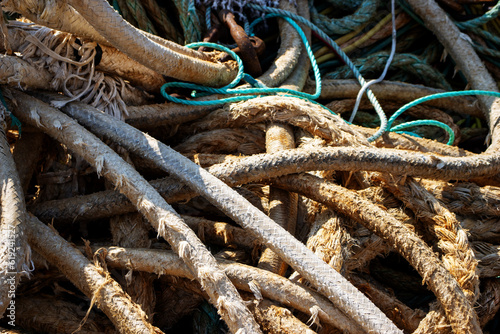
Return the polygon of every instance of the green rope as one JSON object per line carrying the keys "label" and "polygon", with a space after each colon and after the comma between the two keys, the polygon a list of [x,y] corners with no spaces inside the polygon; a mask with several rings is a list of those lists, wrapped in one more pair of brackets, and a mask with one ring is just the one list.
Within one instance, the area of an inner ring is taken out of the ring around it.
{"label": "green rope", "polygon": [[487,12],[481,16],[464,22],[456,22],[457,27],[460,29],[465,30],[469,30],[475,28],[477,28],[482,25],[485,24],[491,20],[497,18],[500,12],[500,2],[496,2],[498,3]]}
{"label": "green rope", "polygon": [[[440,72],[425,62],[417,56],[412,54],[396,54],[390,66],[391,70],[397,69],[405,71],[412,74],[428,86],[450,90],[451,87]],[[359,58],[354,61],[355,66],[358,67],[360,72],[365,75],[369,73],[380,72],[384,67],[389,56],[388,52],[378,52],[380,53],[372,54],[365,58]],[[335,71],[327,74],[324,78],[333,79],[346,79],[352,77],[350,66],[342,66]]]}
{"label": "green rope", "polygon": [[122,16],[123,16],[123,15],[120,8],[119,4],[117,0],[113,0],[112,5],[115,10]]}
{"label": "green rope", "polygon": [[500,51],[475,43],[473,43],[472,46],[477,52],[483,55],[488,56],[499,59],[500,57]]}
{"label": "green rope", "polygon": [[475,29],[470,29],[470,33],[471,32],[493,43],[497,45],[500,45],[500,37],[485,30],[478,28],[473,28]]}
{"label": "green rope", "polygon": [[149,17],[152,19],[154,25],[157,30],[159,35],[165,38],[173,41],[179,44],[183,44],[184,39],[181,32],[179,31],[180,29],[176,28],[169,17],[165,8],[161,7],[156,0],[142,0],[142,4]]}
{"label": "green rope", "polygon": [[353,14],[340,18],[330,18],[319,13],[314,6],[310,6],[311,20],[313,23],[328,35],[343,35],[355,30],[360,26],[373,18],[376,14],[380,1],[381,0],[364,0]]}
{"label": "green rope", "polygon": [[126,0],[127,6],[131,14],[137,23],[138,24],[138,28],[144,31],[148,32],[157,36],[157,32],[149,18],[142,4],[139,0]]}
{"label": "green rope", "polygon": [[[500,8],[500,0],[496,5],[483,15],[477,18],[468,21],[462,22],[455,22],[457,27],[462,30],[468,30],[482,37],[492,41],[496,43],[496,44],[500,44],[500,39],[499,37],[484,30],[478,27],[499,16]],[[400,7],[417,22],[421,25],[425,27],[424,23],[419,16],[415,14],[405,0],[399,0]]]}
{"label": "green rope", "polygon": [[179,20],[181,24],[184,34],[185,43],[187,44],[196,42],[201,41],[201,24],[198,17],[195,6],[194,0],[173,0],[174,4],[179,12]]}

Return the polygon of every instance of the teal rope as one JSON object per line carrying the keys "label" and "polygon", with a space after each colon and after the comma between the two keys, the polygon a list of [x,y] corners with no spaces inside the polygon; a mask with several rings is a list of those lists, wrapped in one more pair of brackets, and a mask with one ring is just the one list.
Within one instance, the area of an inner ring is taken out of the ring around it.
{"label": "teal rope", "polygon": [[120,7],[117,0],[113,0],[112,5],[115,10],[123,17],[123,15],[121,11]]}
{"label": "teal rope", "polygon": [[497,45],[500,45],[500,37],[485,30],[479,28],[475,28],[470,30],[473,33]]}
{"label": "teal rope", "polygon": [[186,43],[196,42],[201,40],[201,26],[196,10],[194,0],[173,0],[174,4],[179,12],[179,21],[181,25],[184,32],[184,38]]}
{"label": "teal rope", "polygon": [[207,31],[211,30],[211,8],[209,5],[206,9],[205,16],[205,22],[207,30]]}
{"label": "teal rope", "polygon": [[194,0],[189,0],[188,7],[188,21],[189,25],[186,28],[191,29],[195,30],[191,32],[189,40],[187,40],[187,44],[195,41],[199,41],[202,39],[201,34],[201,26],[196,10]]}
{"label": "teal rope", "polygon": [[[204,46],[209,47],[226,52],[237,61],[238,67],[238,72],[236,78],[228,85],[221,88],[215,88],[202,86],[190,83],[173,82],[164,84],[161,89],[162,95],[168,100],[177,103],[181,103],[191,105],[214,105],[241,101],[257,97],[260,95],[274,94],[281,93],[290,94],[297,97],[314,100],[320,96],[321,90],[321,79],[318,66],[317,65],[312,51],[305,35],[301,28],[292,19],[284,18],[297,31],[304,44],[310,59],[316,82],[316,90],[314,94],[310,94],[290,89],[261,87],[257,88],[234,88],[242,79],[248,82],[254,86],[259,83],[248,74],[244,74],[244,68],[241,59],[232,51],[226,47],[216,44],[203,42],[190,44],[188,47],[193,48]],[[166,89],[174,87],[192,89],[196,91],[193,96],[199,95],[197,91],[214,94],[253,94],[251,95],[241,95],[215,100],[201,101],[185,100],[174,97],[166,93]],[[276,16],[278,15],[272,14],[268,16]]]}
{"label": "teal rope", "polygon": [[487,12],[481,16],[464,22],[456,22],[457,27],[459,27],[459,29],[465,30],[469,30],[475,28],[477,28],[482,25],[497,17],[499,17],[498,16],[500,12],[500,2],[496,2],[498,3]]}
{"label": "teal rope", "polygon": [[[390,65],[390,70],[398,69],[410,73],[428,86],[449,90],[451,89],[451,87],[442,74],[416,55],[403,53],[404,54],[396,54]],[[360,72],[365,75],[371,72],[377,72],[382,70],[385,66],[390,54],[384,51],[372,54],[364,58],[359,58],[354,61],[354,65],[358,67]],[[350,66],[343,66],[338,68],[334,71],[327,74],[324,78],[333,79],[346,79],[351,77],[351,70]]]}
{"label": "teal rope", "polygon": [[448,145],[450,145],[454,143],[455,137],[453,130],[446,124],[439,121],[433,120],[414,120],[416,121],[411,121],[403,123],[393,127],[388,131],[393,132],[398,132],[401,130],[413,127],[422,126],[434,126],[439,127],[445,130],[447,133],[449,137],[447,144]]}
{"label": "teal rope", "polygon": [[318,13],[318,12],[313,5],[310,9],[311,13],[311,21],[322,30],[329,35],[343,35],[355,30],[361,25],[367,22],[375,16],[380,0],[364,0],[353,14],[340,18],[330,18],[324,15]]}
{"label": "teal rope", "polygon": [[404,134],[412,136],[419,138],[421,138],[423,137],[413,132],[407,131],[392,131],[395,133],[400,134]]}
{"label": "teal rope", "polygon": [[[415,100],[403,106],[399,109],[392,115],[388,121],[388,127],[391,129],[388,131],[393,131],[402,129],[401,125],[413,124],[409,126],[416,126],[414,122],[422,122],[418,121],[410,122],[399,125],[395,127],[391,127],[396,118],[400,116],[404,112],[410,108],[421,103],[435,99],[447,97],[463,96],[472,95],[479,95],[492,96],[500,98],[500,93],[498,92],[479,90],[469,90],[465,91],[460,91],[446,92],[429,95]],[[431,123],[422,124],[422,123],[416,125],[431,125],[438,126],[446,130],[450,135],[448,146],[452,143],[454,139],[451,134],[453,132],[449,126],[443,123],[437,121],[431,120],[426,121]]]}
{"label": "teal rope", "polygon": [[472,43],[473,48],[479,53],[483,55],[492,57],[498,59],[500,58],[500,51],[490,48],[484,46],[479,44],[474,43],[473,45]]}
{"label": "teal rope", "polygon": [[[248,4],[248,7],[270,13],[278,14],[284,17],[288,17],[301,23],[313,30],[322,40],[335,50],[335,51],[339,56],[349,67],[362,87],[366,82],[356,67],[346,54],[341,49],[331,38],[314,24],[300,16],[290,12],[279,9],[252,4]],[[373,141],[380,137],[386,130],[387,124],[387,119],[383,110],[371,89],[367,89],[366,93],[376,112],[380,119],[380,127],[372,137],[368,138],[368,141]]]}
{"label": "teal rope", "polygon": [[18,128],[19,134],[21,137],[22,128],[22,124],[18,118],[12,114],[8,108],[8,106],[6,100],[5,100],[1,90],[0,88],[0,100],[3,105],[8,113],[10,114],[11,121],[11,125]]}

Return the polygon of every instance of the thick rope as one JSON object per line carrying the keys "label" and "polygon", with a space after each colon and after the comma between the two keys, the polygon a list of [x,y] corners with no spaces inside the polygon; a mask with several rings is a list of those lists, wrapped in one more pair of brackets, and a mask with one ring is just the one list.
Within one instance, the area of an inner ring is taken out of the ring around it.
{"label": "thick rope", "polygon": [[[159,167],[179,177],[224,212],[237,223],[257,236],[284,260],[321,291],[336,305],[368,331],[373,331],[377,333],[402,333],[382,312],[368,299],[356,289],[341,275],[315,256],[308,248],[271,220],[221,181],[190,161],[160,142],[139,131],[98,112],[84,113],[80,110],[81,106],[65,107],[66,111],[97,133],[113,139],[128,149],[152,161]],[[91,111],[86,106],[87,112]]]}

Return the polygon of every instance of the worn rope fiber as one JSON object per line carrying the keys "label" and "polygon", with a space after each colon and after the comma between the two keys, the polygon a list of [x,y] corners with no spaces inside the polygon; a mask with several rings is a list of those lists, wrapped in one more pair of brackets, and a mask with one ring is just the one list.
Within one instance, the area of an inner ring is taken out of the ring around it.
{"label": "worn rope fiber", "polygon": [[16,289],[21,277],[29,276],[30,272],[31,250],[27,243],[26,230],[26,206],[24,200],[24,196],[14,160],[10,151],[10,147],[6,137],[4,116],[7,111],[3,105],[0,116],[0,212],[0,300],[0,317],[4,315],[9,319],[15,320],[15,297]]}
{"label": "worn rope fiber", "polygon": [[[381,178],[385,186],[409,208],[415,213],[417,217],[426,223],[426,227],[438,238],[438,246],[441,250],[443,254],[442,258],[444,265],[455,278],[464,292],[469,302],[469,306],[474,304],[479,294],[479,279],[476,270],[478,264],[468,240],[466,232],[462,228],[454,215],[416,181],[412,178],[408,178],[404,184],[397,183],[386,176],[382,174]],[[419,326],[416,333],[426,333],[428,329],[433,327],[435,323],[440,322],[439,317],[444,317],[444,312],[438,309],[427,316]],[[449,318],[448,320],[453,328],[458,328],[463,324],[459,323],[454,324],[455,319]],[[480,327],[477,318],[475,326],[476,330]]]}
{"label": "worn rope fiber", "polygon": [[[130,150],[152,160],[160,167],[180,178],[192,187],[244,228],[259,236],[264,243],[326,295],[336,305],[354,318],[357,323],[367,330],[394,332],[400,332],[374,305],[354,288],[339,274],[318,258],[306,247],[294,238],[285,230],[277,225],[259,210],[253,210],[253,206],[220,181],[195,164],[173,151],[168,147],[122,122],[118,122],[97,111],[91,112],[88,106],[72,104],[64,110],[99,134],[111,138]],[[84,114],[81,109],[87,109]],[[153,146],[159,148],[158,152]]]}
{"label": "worn rope fiber", "polygon": [[91,2],[78,0],[72,0],[68,2],[83,16],[109,41],[116,47],[132,58],[145,65],[164,75],[195,83],[205,84],[211,86],[221,86],[231,81],[234,77],[235,72],[224,64],[216,63],[186,56],[154,41],[139,32],[119,16],[105,0],[92,0]]}
{"label": "worn rope fiber", "polygon": [[[319,309],[318,316],[324,322],[350,333],[363,333],[362,329],[351,319],[343,314],[336,308],[323,296],[313,290],[292,282],[280,276],[261,269],[229,261],[218,259],[220,265],[238,289],[252,293],[250,286],[252,281],[263,296],[280,302],[287,306],[291,306],[300,311],[309,314],[316,309]],[[130,249],[118,247],[107,247],[97,251],[105,252],[106,260],[109,266],[153,273],[159,275],[172,275],[181,277],[192,278],[191,274],[186,266],[176,254],[170,251],[158,250]]]}
{"label": "worn rope fiber", "polygon": [[18,106],[16,114],[25,122],[41,128],[45,132],[56,139],[63,142],[69,148],[80,155],[90,163],[128,197],[142,214],[146,216],[160,236],[167,240],[170,244],[189,266],[191,270],[210,297],[210,301],[217,307],[221,315],[233,332],[240,330],[246,333],[260,333],[259,327],[246,307],[234,287],[218,267],[212,255],[171,207],[160,196],[138,173],[134,168],[124,161],[112,150],[66,115],[34,98],[20,92],[12,91],[12,95],[16,100]]}
{"label": "worn rope fiber", "polygon": [[[407,0],[412,8],[422,19],[426,25],[437,37],[449,53],[468,81],[472,89],[491,91],[498,92],[497,84],[486,69],[467,39],[463,38],[459,30],[447,15],[435,1],[431,0]],[[493,97],[478,97],[484,116],[488,122],[492,143],[488,149],[494,152],[500,144],[500,136],[496,133],[500,131],[497,120],[500,118],[500,99]]]}
{"label": "worn rope fiber", "polygon": [[152,333],[159,334],[164,332],[148,323],[146,316],[139,306],[131,301],[129,296],[124,292],[119,284],[110,277],[108,273],[93,264],[77,249],[52,229],[39,221],[35,216],[28,216],[26,230],[30,245],[48,261],[55,266],[81,291],[89,298],[94,301],[97,305],[109,318],[121,333]]}
{"label": "worn rope fiber", "polygon": [[385,240],[413,266],[436,296],[443,308],[455,331],[462,333],[480,333],[477,316],[474,311],[471,304],[453,276],[445,268],[437,256],[421,238],[384,210],[359,196],[355,192],[309,174],[301,174],[294,177],[287,176],[273,180],[272,184],[287,190],[297,192],[334,209],[339,213],[344,214],[361,223],[370,230]]}
{"label": "worn rope fiber", "polygon": [[[243,157],[237,160],[211,167],[207,170],[231,185],[242,184],[264,180],[274,177],[289,174],[317,170],[374,171],[387,172],[397,175],[408,175],[446,180],[466,180],[477,177],[494,175],[500,171],[500,156],[488,154],[460,156],[460,155],[450,157],[428,153],[413,152],[394,149],[335,147],[337,148],[313,148],[306,150],[297,149],[269,154],[261,154],[250,157]],[[116,209],[130,207],[119,194],[104,193],[82,196],[81,200],[76,199],[56,201],[38,205],[37,213],[57,217],[61,216],[70,219],[76,216],[89,217],[93,215],[105,217]],[[170,180],[153,182],[159,186],[163,185],[161,191],[177,192],[181,189]],[[169,198],[174,201],[174,196]]]}

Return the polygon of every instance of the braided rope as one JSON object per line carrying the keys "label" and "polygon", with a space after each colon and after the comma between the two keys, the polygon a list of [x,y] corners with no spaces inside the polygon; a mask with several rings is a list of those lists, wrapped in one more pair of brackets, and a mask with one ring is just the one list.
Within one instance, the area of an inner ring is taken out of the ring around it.
{"label": "braided rope", "polygon": [[181,24],[182,28],[184,32],[184,39],[186,44],[188,44],[201,41],[201,24],[197,14],[194,5],[194,0],[173,0],[174,4],[179,12],[179,20]]}
{"label": "braided rope", "polygon": [[[412,54],[396,54],[390,66],[392,70],[396,69],[408,72],[424,82],[427,86],[450,90],[451,90],[451,86],[446,81],[442,73],[428,64],[419,57]],[[384,51],[372,54],[364,58],[358,58],[352,62],[358,67],[360,72],[365,75],[371,72],[377,72],[382,70],[386,64],[390,54]],[[352,77],[350,66],[345,65],[332,72],[325,75],[323,79],[346,79]]]}
{"label": "braided rope", "polygon": [[[271,94],[284,93],[308,99],[316,99],[321,94],[321,79],[318,67],[306,36],[298,24],[286,17],[284,19],[295,28],[303,42],[310,60],[315,76],[316,91],[313,95],[296,90],[284,88],[269,88],[265,87],[255,88],[234,88],[242,78],[255,85],[260,85],[252,77],[244,73],[244,68],[241,59],[232,51],[228,48],[214,43],[194,43],[186,46],[190,48],[195,48],[201,46],[205,46],[217,49],[228,53],[238,62],[238,73],[235,79],[231,83],[224,87],[218,88],[207,87],[194,84],[177,82],[167,83],[162,86],[161,91],[163,96],[169,101],[191,105],[203,105],[222,104],[232,102],[237,102],[258,97],[258,94]],[[166,88],[177,87],[192,89],[213,94],[238,94],[238,96],[230,97],[216,100],[200,101],[186,100],[174,97],[167,93]],[[278,16],[278,14],[270,14],[265,17],[273,17]],[[256,21],[253,25],[261,21]]]}
{"label": "braided rope", "polygon": [[[472,308],[479,294],[479,278],[477,274],[477,268],[478,264],[466,233],[454,215],[420,184],[411,178],[407,179],[404,185],[390,181],[383,177],[385,183],[390,191],[397,197],[421,219],[426,223],[428,228],[438,239],[438,246],[443,253],[442,260],[445,267],[456,279],[463,291],[469,302],[468,306],[463,304],[463,308]],[[430,312],[421,323],[415,333],[424,333],[428,332],[429,328],[434,328],[435,324],[440,322],[444,315],[444,310],[440,309],[436,312]],[[453,328],[458,328],[463,324],[455,323],[456,319],[448,318]],[[472,323],[476,328],[476,332],[479,326],[477,317],[472,319]],[[468,312],[474,317],[476,313]]]}
{"label": "braided rope", "polygon": [[14,160],[10,151],[10,147],[4,130],[5,126],[4,113],[6,110],[1,104],[0,119],[0,185],[1,189],[0,200],[0,313],[1,317],[10,305],[11,300],[15,295],[15,290],[22,275],[28,276],[30,271],[29,266],[31,259],[31,249],[27,242],[27,237],[25,233],[27,213],[22,189]]}
{"label": "braided rope", "polygon": [[317,257],[304,245],[275,223],[267,216],[253,206],[223,182],[189,160],[153,138],[131,127],[96,110],[90,114],[81,112],[81,105],[77,108],[66,107],[65,111],[87,126],[91,127],[94,132],[112,139],[132,151],[155,163],[159,167],[175,175],[206,198],[236,222],[257,236],[284,260],[315,286],[336,305],[368,332],[385,333],[402,333],[399,329],[368,299],[355,288],[342,276]]}
{"label": "braided rope", "polygon": [[[235,288],[218,266],[213,256],[206,247],[173,209],[149,184],[132,166],[121,159],[114,151],[68,116],[44,103],[21,92],[10,90],[11,94],[18,102],[19,108],[16,109],[16,114],[22,121],[41,129],[52,137],[61,142],[96,168],[97,172],[101,173],[123,193],[149,221],[161,237],[165,239],[186,263],[209,297],[212,304],[217,306],[218,310],[230,329],[234,332],[247,333],[261,333],[258,326]],[[114,117],[93,109],[98,113],[117,121]],[[64,110],[72,109],[74,104],[69,104]],[[92,107],[79,102],[79,106]]]}
{"label": "braided rope", "polygon": [[499,2],[487,12],[481,16],[464,22],[456,22],[456,25],[459,29],[468,30],[476,28],[488,22],[493,19],[497,18],[500,12],[500,2]]}
{"label": "braided rope", "polygon": [[[61,91],[70,98],[66,102],[78,100],[87,102],[118,118],[123,118],[127,113],[126,102],[122,99],[122,95],[129,104],[133,101],[146,102],[145,95],[119,77],[109,75],[95,69],[96,42],[84,41],[82,46],[78,44],[74,35],[39,26],[34,26],[29,29],[23,30],[21,35],[25,42],[17,51],[22,54],[22,58],[38,67],[47,70],[52,76],[49,81],[52,89]],[[75,50],[79,54],[80,60],[76,61],[72,59]]]}
{"label": "braided rope", "polygon": [[132,15],[137,23],[139,28],[147,32],[152,34],[157,35],[157,32],[147,15],[147,14],[140,0],[126,0],[126,4]]}
{"label": "braided rope", "polygon": [[331,19],[324,15],[318,13],[314,6],[311,6],[311,16],[312,22],[329,35],[341,35],[346,34],[356,29],[356,28],[372,19],[375,15],[380,2],[379,0],[364,0],[353,14],[337,19]]}
{"label": "braided rope", "polygon": [[450,211],[461,214],[473,214],[481,216],[496,216],[500,215],[500,187],[490,186],[485,186],[481,187],[474,183],[470,182],[451,183],[426,179],[424,179],[419,182],[424,185],[428,191],[432,193],[439,201],[443,202]]}
{"label": "braided rope", "polygon": [[172,23],[165,9],[159,6],[158,2],[155,0],[142,0],[142,4],[156,24],[158,31],[161,35],[177,43],[181,43],[183,39],[179,31],[175,27]]}
{"label": "braided rope", "polygon": [[[326,43],[335,50],[335,51],[340,57],[350,68],[358,81],[362,86],[366,84],[365,80],[362,76],[357,68],[350,59],[332,39],[324,32],[316,26],[316,25],[300,16],[287,11],[282,10],[269,7],[264,7],[253,4],[247,5],[251,8],[257,9],[265,12],[277,14],[290,18],[297,21],[311,29]],[[380,119],[380,128],[373,136],[369,138],[369,141],[373,141],[382,135],[386,131],[387,119],[383,110],[376,98],[371,89],[367,89],[367,95],[375,110]]]}

